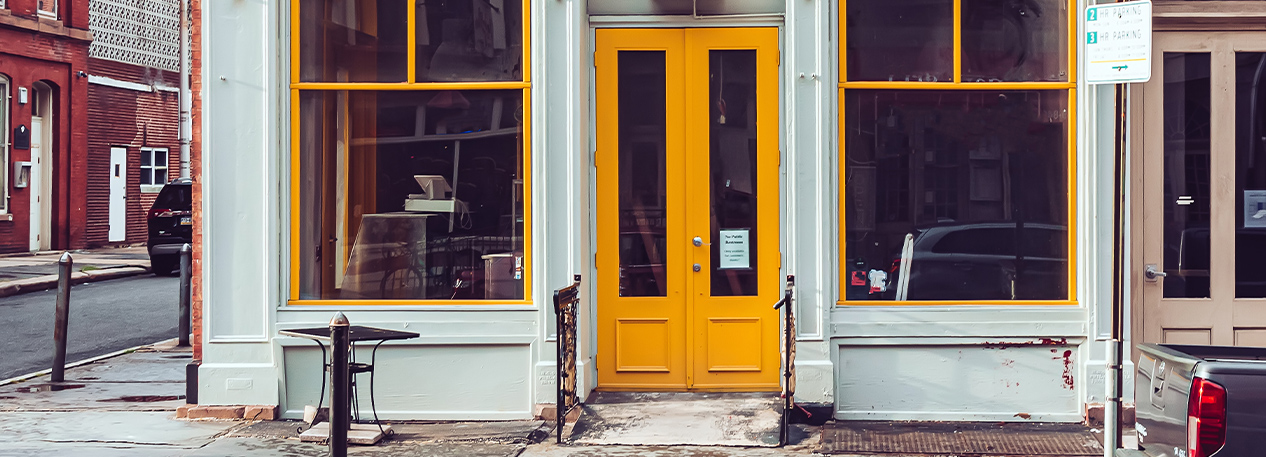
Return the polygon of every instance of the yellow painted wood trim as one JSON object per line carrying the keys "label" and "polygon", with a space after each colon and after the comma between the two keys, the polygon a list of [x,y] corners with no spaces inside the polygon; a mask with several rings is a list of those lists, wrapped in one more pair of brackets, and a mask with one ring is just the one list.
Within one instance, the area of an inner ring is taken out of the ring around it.
{"label": "yellow painted wood trim", "polygon": [[407,15],[406,46],[406,83],[416,83],[417,44],[416,7],[417,1],[407,1],[406,13]]}
{"label": "yellow painted wood trim", "polygon": [[338,306],[351,307],[374,306],[504,306],[521,306],[530,307],[534,305],[534,301],[526,300],[418,300],[349,299],[311,299],[307,300],[291,299],[285,303],[289,306]]}
{"label": "yellow painted wood trim", "polygon": [[832,2],[838,7],[838,22],[836,27],[838,48],[838,72],[839,70],[838,82],[847,82],[847,18],[848,0],[841,0],[837,2]]}
{"label": "yellow painted wood trim", "polygon": [[516,90],[530,87],[530,83],[518,81],[506,81],[502,82],[430,82],[408,83],[340,83],[318,82],[302,82],[290,84],[292,89],[307,90],[338,90],[391,91],[458,90]]}
{"label": "yellow painted wood trim", "polygon": [[1076,104],[1077,98],[1076,89],[1069,89],[1067,94],[1068,98],[1066,128],[1068,155],[1067,183],[1068,187],[1068,203],[1067,232],[1068,240],[1067,247],[1069,254],[1068,267],[1068,300],[1076,303],[1078,282],[1076,273],[1078,264],[1077,249],[1077,174],[1077,129]]}
{"label": "yellow painted wood trim", "polygon": [[528,83],[531,81],[531,62],[532,37],[531,28],[531,0],[522,0],[521,12],[522,22],[522,36],[521,41],[522,51],[521,60],[522,64],[521,71],[521,78],[523,82]]}
{"label": "yellow painted wood trim", "polygon": [[290,0],[290,40],[290,84],[298,83],[300,79],[300,59],[301,43],[300,30],[301,4],[302,0]]}
{"label": "yellow painted wood trim", "polygon": [[841,89],[860,89],[927,90],[1064,90],[1076,88],[1076,82],[929,82],[907,81],[855,81],[838,84]]}
{"label": "yellow painted wood trim", "polygon": [[[290,93],[291,109],[290,121],[291,125],[290,164],[291,173],[290,180],[290,228],[290,262],[289,267],[290,277],[289,298],[296,301],[300,295],[300,237],[299,222],[301,218],[300,206],[302,161],[300,148],[302,119],[300,118],[301,108],[300,91],[291,89]],[[299,0],[295,0],[296,5]]]}
{"label": "yellow painted wood trim", "polygon": [[[523,137],[521,142],[523,167],[522,187],[520,196],[523,200],[523,248],[524,252],[522,262],[523,280],[522,278],[524,297],[530,302],[532,297],[533,285],[532,281],[534,268],[532,268],[534,255],[533,248],[533,201],[532,156],[533,158],[531,119],[532,108],[531,89],[526,87],[521,90],[522,98],[523,124],[522,122]],[[511,220],[512,225],[516,222]]]}
{"label": "yellow painted wood trim", "polygon": [[953,52],[952,69],[952,77],[951,81],[956,83],[962,81],[962,65],[963,61],[962,38],[962,0],[953,0],[952,7],[953,22],[952,29]]}
{"label": "yellow painted wood trim", "polygon": [[904,301],[860,300],[841,300],[835,303],[839,306],[868,306],[872,307],[879,306],[885,307],[902,306],[1074,306],[1080,303],[1075,300],[1044,300],[1022,301],[996,300],[961,301],[944,301],[926,300]]}

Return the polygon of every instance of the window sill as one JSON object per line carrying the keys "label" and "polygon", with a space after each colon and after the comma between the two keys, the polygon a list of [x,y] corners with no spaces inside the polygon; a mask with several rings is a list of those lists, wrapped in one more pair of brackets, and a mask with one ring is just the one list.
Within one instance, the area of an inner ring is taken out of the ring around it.
{"label": "window sill", "polygon": [[13,220],[13,216],[11,213],[3,212],[4,213],[0,213],[0,222],[12,222]]}
{"label": "window sill", "polygon": [[890,307],[931,306],[947,307],[966,306],[1075,306],[1079,304],[1076,300],[987,300],[965,301],[932,300],[910,301],[853,300],[847,301],[837,301],[836,306],[841,308],[854,307]]}
{"label": "window sill", "polygon": [[162,185],[141,185],[140,190],[142,194],[155,194],[160,192],[164,186]]}

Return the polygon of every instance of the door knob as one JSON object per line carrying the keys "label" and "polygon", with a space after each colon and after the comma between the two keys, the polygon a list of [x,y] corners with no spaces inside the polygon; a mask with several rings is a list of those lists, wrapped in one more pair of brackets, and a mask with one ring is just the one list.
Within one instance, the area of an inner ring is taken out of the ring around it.
{"label": "door knob", "polygon": [[1158,267],[1154,264],[1149,264],[1145,266],[1144,275],[1146,280],[1155,282],[1159,278],[1168,276],[1166,272],[1160,271],[1156,268]]}

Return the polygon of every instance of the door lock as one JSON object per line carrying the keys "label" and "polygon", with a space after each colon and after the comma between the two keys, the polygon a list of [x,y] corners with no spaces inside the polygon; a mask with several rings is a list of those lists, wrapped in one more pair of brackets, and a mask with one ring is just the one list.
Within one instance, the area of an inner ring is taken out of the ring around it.
{"label": "door lock", "polygon": [[706,245],[710,245],[710,243],[704,243],[702,238],[698,236],[697,236],[692,239],[693,246],[700,247]]}
{"label": "door lock", "polygon": [[1156,282],[1159,278],[1168,276],[1166,272],[1158,270],[1156,264],[1149,264],[1145,266],[1144,273],[1145,279],[1150,282]]}
{"label": "door lock", "polygon": [[693,264],[693,271],[696,272],[700,272],[701,270],[701,265],[697,263]]}

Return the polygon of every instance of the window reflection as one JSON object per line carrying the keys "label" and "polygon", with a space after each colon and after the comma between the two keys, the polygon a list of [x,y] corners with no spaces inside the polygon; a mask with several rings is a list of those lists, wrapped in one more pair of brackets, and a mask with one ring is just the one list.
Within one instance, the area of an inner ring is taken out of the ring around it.
{"label": "window reflection", "polygon": [[953,0],[892,0],[886,1],[852,0],[847,2],[846,81],[917,81],[940,82],[951,81],[953,73]]}
{"label": "window reflection", "polygon": [[1068,30],[1066,18],[1067,1],[1060,0],[963,0],[962,15],[963,80],[969,82],[1000,81],[1067,81],[1067,62]]}
{"label": "window reflection", "polygon": [[524,278],[523,233],[522,91],[302,92],[301,96],[300,299],[522,299]]}
{"label": "window reflection", "polygon": [[1236,193],[1236,219],[1235,277],[1237,298],[1266,298],[1266,261],[1261,254],[1266,253],[1266,53],[1256,52],[1237,52],[1236,57]]}
{"label": "window reflection", "polygon": [[618,51],[619,75],[619,149],[618,154],[619,168],[620,296],[667,296],[666,264],[668,253],[666,241],[667,220],[666,157],[667,140],[666,107],[666,53],[662,51]]}
{"label": "window reflection", "polygon": [[1210,296],[1210,178],[1210,109],[1211,97],[1210,74],[1210,53],[1164,53],[1164,79],[1163,96],[1164,140],[1163,235],[1164,239],[1163,268],[1167,275],[1163,280],[1163,297],[1168,298],[1204,298]]}
{"label": "window reflection", "polygon": [[417,82],[474,81],[505,81],[522,80],[522,0],[416,0]]}
{"label": "window reflection", "polygon": [[1068,194],[1067,93],[1063,91],[916,91],[850,90],[845,92],[846,146],[846,298],[852,300],[1067,300],[1067,232]]}
{"label": "window reflection", "polygon": [[407,3],[401,0],[302,0],[300,7],[300,80],[306,82],[402,82],[406,80],[407,56],[406,52],[407,34]]}

